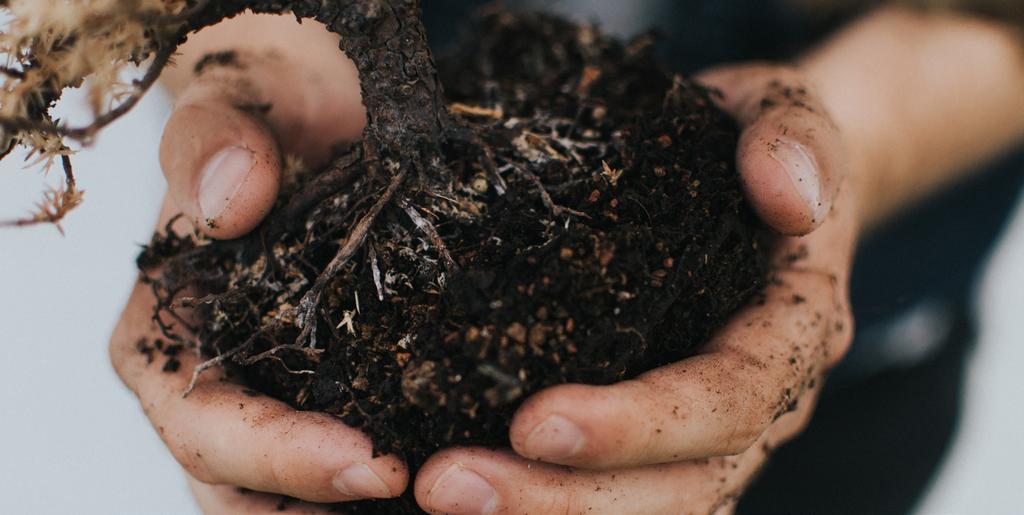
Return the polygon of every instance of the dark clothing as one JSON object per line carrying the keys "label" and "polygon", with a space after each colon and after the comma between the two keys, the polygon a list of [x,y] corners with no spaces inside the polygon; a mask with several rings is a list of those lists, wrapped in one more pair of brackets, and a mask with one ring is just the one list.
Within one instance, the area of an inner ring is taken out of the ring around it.
{"label": "dark clothing", "polygon": [[[928,485],[956,431],[965,360],[975,333],[968,311],[969,294],[983,260],[998,237],[1024,183],[1024,153],[1017,154],[968,181],[904,213],[862,243],[855,262],[851,292],[858,335],[849,356],[833,374],[824,391],[819,409],[807,432],[778,453],[739,505],[740,513],[900,514],[911,510]],[[645,8],[655,10],[666,59],[680,71],[691,72],[716,64],[748,60],[787,60],[850,19],[812,20],[776,2],[757,0],[684,0],[660,2],[649,0]],[[445,44],[433,34],[455,34],[456,20],[465,19],[466,2],[428,2],[428,27],[435,43]],[[900,325],[924,320],[931,331],[909,343]]]}

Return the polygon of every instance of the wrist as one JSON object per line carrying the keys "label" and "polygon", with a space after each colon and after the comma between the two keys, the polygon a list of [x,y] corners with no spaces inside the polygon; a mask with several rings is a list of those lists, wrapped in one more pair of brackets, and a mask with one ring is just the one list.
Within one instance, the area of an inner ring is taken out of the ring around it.
{"label": "wrist", "polygon": [[908,204],[951,182],[1024,137],[1024,57],[1018,42],[1004,26],[964,16],[925,14],[910,9],[884,8],[851,25],[801,61],[801,66],[817,89],[847,144],[850,188],[855,190],[857,215],[863,228],[870,229]]}

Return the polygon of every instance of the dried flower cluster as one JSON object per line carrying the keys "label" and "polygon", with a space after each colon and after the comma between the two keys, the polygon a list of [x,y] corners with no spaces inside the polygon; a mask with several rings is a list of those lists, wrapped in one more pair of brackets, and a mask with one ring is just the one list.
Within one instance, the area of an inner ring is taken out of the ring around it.
{"label": "dried flower cluster", "polygon": [[[98,130],[127,112],[153,84],[181,38],[189,15],[206,3],[186,0],[0,0],[6,22],[0,37],[0,52],[5,60],[0,69],[4,81],[0,93],[0,158],[19,146],[26,148],[30,159],[47,170],[59,159],[65,171],[64,184],[59,188],[46,192],[35,213],[21,220],[0,221],[0,225],[25,225],[44,222],[57,223],[81,201],[81,193],[76,187],[70,164],[70,140],[87,144]],[[95,119],[88,126],[75,128],[64,125],[49,112],[66,88],[81,87],[89,77],[89,98]],[[151,59],[149,69],[143,78],[125,83],[122,79],[128,67],[139,65]]]}

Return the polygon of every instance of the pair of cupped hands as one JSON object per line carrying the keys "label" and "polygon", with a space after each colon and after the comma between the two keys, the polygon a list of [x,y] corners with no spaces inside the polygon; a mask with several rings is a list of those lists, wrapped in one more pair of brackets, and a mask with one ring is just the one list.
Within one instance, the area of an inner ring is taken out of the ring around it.
{"label": "pair of cupped hands", "polygon": [[[847,289],[857,223],[846,178],[848,145],[799,66],[744,64],[713,69],[698,76],[699,81],[720,91],[715,99],[743,128],[736,157],[746,194],[762,220],[779,234],[774,253],[773,278],[760,301],[741,311],[696,356],[611,386],[559,385],[533,395],[517,411],[510,428],[511,449],[453,448],[437,452],[413,477],[397,456],[374,456],[368,437],[327,414],[298,411],[267,396],[252,396],[243,385],[226,380],[221,372],[208,371],[188,398],[181,396],[200,357],[188,352],[181,357],[183,373],[165,373],[136,349],[137,340],[161,336],[151,319],[154,299],[146,286],[137,283],[109,346],[114,366],[184,470],[200,506],[207,513],[277,513],[281,493],[307,502],[289,504],[287,509],[320,513],[318,504],[398,496],[411,487],[421,508],[434,513],[728,513],[775,448],[801,431],[808,421],[826,372],[843,356],[853,336]],[[159,158],[169,187],[159,226],[180,211],[211,238],[235,238],[252,230],[271,209],[278,191],[284,155],[300,155],[309,165],[326,161],[334,144],[358,139],[365,121],[355,69],[326,37],[324,47],[238,53],[241,66],[212,66],[169,83],[178,100],[164,132]],[[244,106],[272,105],[265,114]]]}

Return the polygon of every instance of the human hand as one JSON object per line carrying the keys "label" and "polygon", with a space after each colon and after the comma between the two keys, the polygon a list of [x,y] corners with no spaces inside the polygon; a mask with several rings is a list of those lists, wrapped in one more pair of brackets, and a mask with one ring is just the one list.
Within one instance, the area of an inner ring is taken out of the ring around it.
{"label": "human hand", "polygon": [[[168,183],[168,192],[178,208],[203,232],[217,239],[232,239],[246,234],[260,223],[276,201],[284,156],[298,157],[305,165],[315,167],[326,162],[335,146],[359,140],[367,118],[360,97],[357,71],[353,63],[338,52],[338,38],[313,21],[301,26],[288,17],[249,15],[230,20],[196,34],[183,49],[177,67],[167,72],[166,84],[176,97],[174,111],[166,124],[160,147],[160,163]],[[252,33],[273,33],[275,37],[264,42],[252,41]]]}
{"label": "human hand", "polygon": [[[322,46],[302,44],[301,55],[290,55],[289,50],[248,46],[227,54],[222,52],[246,40],[223,32],[232,28],[219,26],[198,34],[184,50],[170,87],[178,91],[176,107],[166,127],[161,147],[161,163],[170,188],[159,228],[175,213],[182,211],[206,234],[219,238],[238,237],[256,226],[275,201],[281,172],[282,153],[298,155],[312,165],[327,158],[332,144],[358,139],[364,120],[354,66],[337,53],[337,42],[324,31],[295,37],[298,24],[286,18],[243,19],[248,32],[276,31],[290,41],[326,38]],[[147,285],[137,283],[110,341],[110,356],[119,376],[134,393],[170,451],[189,474],[191,487],[201,507],[208,512],[274,512],[281,498],[256,494],[239,494],[235,487],[286,495],[314,502],[340,502],[365,498],[393,497],[405,490],[408,478],[405,465],[393,456],[373,458],[371,442],[362,433],[325,414],[299,412],[278,401],[261,396],[230,380],[222,370],[205,373],[187,399],[181,397],[200,358],[188,349],[179,353],[180,372],[162,372],[163,360],[149,362],[136,343],[166,340],[152,320],[156,300]],[[316,512],[319,508],[309,505],[288,505],[291,510]],[[185,234],[192,228],[182,219],[176,229]],[[233,46],[221,47],[222,41],[231,41]]]}
{"label": "human hand", "polygon": [[696,356],[612,386],[559,385],[532,396],[518,411],[509,430],[514,453],[484,449],[450,449],[433,456],[416,475],[415,494],[421,506],[434,513],[727,513],[774,448],[800,432],[809,419],[825,372],[839,361],[852,339],[852,322],[847,300],[847,286],[857,225],[851,188],[838,188],[844,177],[843,144],[837,128],[815,97],[807,80],[796,69],[763,65],[720,68],[703,75],[700,79],[724,92],[719,104],[736,118],[743,128],[738,150],[738,165],[748,197],[765,222],[784,234],[774,250],[774,277],[763,298],[735,316]]}

